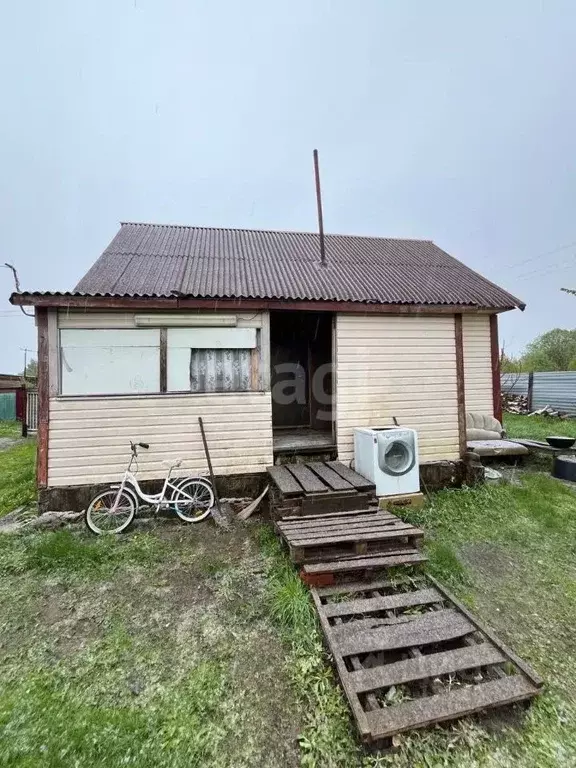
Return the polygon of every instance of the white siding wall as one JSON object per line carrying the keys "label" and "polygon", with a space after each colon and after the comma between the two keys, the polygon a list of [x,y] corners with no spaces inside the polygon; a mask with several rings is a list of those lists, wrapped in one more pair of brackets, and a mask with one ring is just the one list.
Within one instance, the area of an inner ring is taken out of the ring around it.
{"label": "white siding wall", "polygon": [[454,317],[450,315],[359,316],[338,314],[336,325],[336,378],[337,438],[339,459],[346,462],[353,458],[353,428],[360,426],[387,426],[393,424],[392,417],[396,416],[400,424],[418,430],[420,462],[459,458],[459,444]]}
{"label": "white siding wall", "polygon": [[160,478],[166,473],[161,460],[179,457],[185,459],[177,474],[207,469],[197,417],[202,415],[215,474],[235,474],[263,471],[272,461],[271,393],[218,394],[76,398],[72,400],[51,400],[50,405],[50,429],[48,459],[48,486],[77,485],[115,480],[128,464],[130,439],[150,443],[150,450],[140,450],[138,476],[144,479]]}
{"label": "white siding wall", "polygon": [[489,414],[493,414],[492,366],[491,361],[490,320],[489,315],[468,315],[464,314],[462,326],[464,361],[465,395],[466,411]]}
{"label": "white siding wall", "polygon": [[[163,477],[166,471],[161,461],[181,456],[185,460],[177,474],[207,470],[198,422],[198,415],[203,418],[215,474],[238,474],[262,471],[272,463],[272,438],[271,395],[269,391],[232,393],[106,396],[62,398],[52,388],[50,402],[50,419],[48,457],[48,486],[78,485],[116,480],[128,463],[130,439],[150,443],[150,450],[141,450],[139,458],[139,478],[152,479]],[[119,313],[59,312],[59,328],[134,328],[133,313]],[[269,355],[268,314],[239,316],[239,327],[257,327],[262,329],[262,367],[264,382],[268,382]],[[57,370],[55,360],[51,360],[51,377]],[[51,345],[51,357],[56,355],[56,343]]]}

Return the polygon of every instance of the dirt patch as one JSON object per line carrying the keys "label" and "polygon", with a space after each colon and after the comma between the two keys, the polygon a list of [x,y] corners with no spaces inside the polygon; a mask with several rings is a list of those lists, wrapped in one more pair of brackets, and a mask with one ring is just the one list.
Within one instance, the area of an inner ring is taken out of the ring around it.
{"label": "dirt patch", "polygon": [[25,442],[25,440],[16,438],[4,437],[0,437],[0,451],[5,450],[21,443]]}
{"label": "dirt patch", "polygon": [[488,579],[505,579],[517,574],[518,566],[508,551],[503,547],[493,542],[473,542],[462,546],[459,550],[459,554],[466,565],[474,570],[481,576]]}

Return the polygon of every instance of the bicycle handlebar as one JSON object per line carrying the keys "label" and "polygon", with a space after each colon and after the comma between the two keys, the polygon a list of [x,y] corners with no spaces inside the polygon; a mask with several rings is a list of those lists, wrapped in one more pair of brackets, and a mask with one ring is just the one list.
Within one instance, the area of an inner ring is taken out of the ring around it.
{"label": "bicycle handlebar", "polygon": [[137,447],[141,447],[142,448],[147,449],[150,447],[148,443],[141,442],[135,443],[132,441],[130,441],[131,449],[133,454],[137,456]]}

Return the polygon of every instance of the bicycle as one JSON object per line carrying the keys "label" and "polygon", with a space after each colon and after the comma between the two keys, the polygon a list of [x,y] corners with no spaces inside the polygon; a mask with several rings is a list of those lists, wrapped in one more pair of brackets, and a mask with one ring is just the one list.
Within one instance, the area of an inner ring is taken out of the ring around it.
{"label": "bicycle", "polygon": [[[161,462],[168,468],[161,492],[154,494],[147,494],[143,492],[132,470],[133,463],[137,466],[138,448],[149,449],[149,444],[140,442],[136,443],[130,441],[131,451],[130,461],[119,485],[111,485],[109,489],[98,494],[91,501],[84,516],[86,526],[93,534],[121,533],[130,526],[138,510],[140,500],[147,504],[155,507],[154,515],[162,508],[173,509],[179,518],[186,522],[195,523],[202,521],[209,515],[214,503],[214,495],[211,483],[206,478],[195,476],[172,482],[171,477],[172,470],[180,466],[183,459]],[[170,489],[171,495],[167,498]]]}

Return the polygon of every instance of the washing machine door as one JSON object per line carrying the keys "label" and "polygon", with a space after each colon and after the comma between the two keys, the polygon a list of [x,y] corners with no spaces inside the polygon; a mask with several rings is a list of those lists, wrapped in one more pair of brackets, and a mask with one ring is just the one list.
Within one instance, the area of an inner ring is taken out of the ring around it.
{"label": "washing machine door", "polygon": [[378,463],[381,470],[389,475],[398,476],[403,475],[410,471],[413,467],[415,462],[415,452],[413,446],[403,438],[389,438],[378,442]]}

